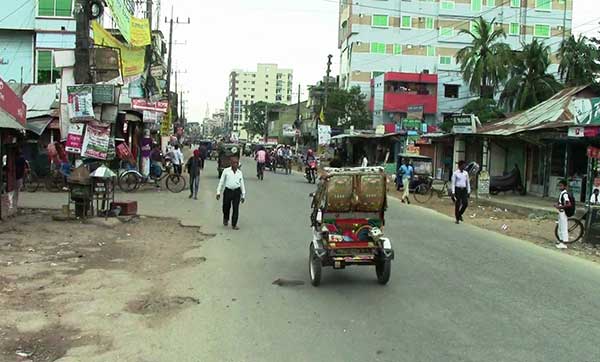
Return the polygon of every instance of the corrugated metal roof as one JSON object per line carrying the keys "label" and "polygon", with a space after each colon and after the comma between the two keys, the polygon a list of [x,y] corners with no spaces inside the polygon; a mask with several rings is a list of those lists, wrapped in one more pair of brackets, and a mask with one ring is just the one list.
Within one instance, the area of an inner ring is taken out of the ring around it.
{"label": "corrugated metal roof", "polygon": [[9,129],[20,130],[24,130],[24,127],[20,124],[10,115],[6,112],[1,109],[0,110],[0,129],[4,128]]}
{"label": "corrugated metal roof", "polygon": [[567,127],[575,125],[574,117],[569,108],[574,97],[579,93],[589,87],[587,86],[579,86],[565,89],[546,101],[539,104],[525,111],[500,121],[488,124],[478,130],[478,134],[502,136],[506,136],[528,131],[538,130],[542,129]]}
{"label": "corrugated metal roof", "polygon": [[27,106],[28,116],[30,115],[29,111],[44,111],[49,110],[54,108],[58,108],[58,104],[55,104],[56,95],[57,89],[55,84],[43,84],[39,85],[32,85],[28,87],[23,96],[23,101]]}

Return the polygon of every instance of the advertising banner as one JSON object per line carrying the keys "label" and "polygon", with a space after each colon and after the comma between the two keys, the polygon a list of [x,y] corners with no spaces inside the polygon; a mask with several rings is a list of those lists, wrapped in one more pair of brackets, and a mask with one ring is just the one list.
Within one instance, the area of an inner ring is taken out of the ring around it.
{"label": "advertising banner", "polygon": [[584,127],[569,127],[568,130],[568,137],[584,137],[585,133],[585,131]]}
{"label": "advertising banner", "polygon": [[285,137],[295,137],[296,133],[296,131],[292,125],[290,124],[283,124],[282,127],[282,136]]}
{"label": "advertising banner", "polygon": [[100,127],[89,124],[86,130],[82,148],[81,156],[91,158],[105,160],[108,158],[110,139],[110,127]]}
{"label": "advertising banner", "polygon": [[576,124],[583,125],[600,125],[600,98],[579,98],[571,101],[569,109],[574,116]]}
{"label": "advertising banner", "polygon": [[80,154],[82,149],[83,141],[83,136],[85,125],[81,123],[71,123],[69,127],[65,148],[66,152]]}
{"label": "advertising banner", "polygon": [[26,126],[26,105],[12,90],[1,78],[0,80],[0,110],[2,110],[9,114],[16,121],[22,126]]}
{"label": "advertising banner", "polygon": [[131,33],[131,39],[130,43],[134,46],[139,47],[145,46],[151,44],[151,42],[149,22],[147,18],[142,19],[131,17],[130,27]]}
{"label": "advertising banner", "polygon": [[93,105],[93,93],[91,85],[83,85],[79,86],[67,86],[68,99],[67,106],[69,119],[79,121],[91,120],[95,119],[95,115]]}
{"label": "advertising banner", "polygon": [[152,111],[156,112],[167,113],[168,103],[167,101],[162,101],[152,102],[146,99],[132,99],[131,102],[133,109],[145,111]]}
{"label": "advertising banner", "polygon": [[92,21],[93,38],[96,45],[105,46],[119,49],[121,55],[122,65],[121,73],[123,77],[129,77],[142,74],[144,70],[145,60],[145,47],[131,47],[122,43],[108,32],[96,21]]}
{"label": "advertising banner", "polygon": [[407,118],[417,120],[423,120],[424,112],[424,105],[412,105],[407,107]]}
{"label": "advertising banner", "polygon": [[319,125],[318,128],[318,135],[319,145],[324,146],[326,146],[330,144],[331,140],[331,126],[327,125]]}
{"label": "advertising banner", "polygon": [[457,134],[472,134],[476,132],[476,128],[474,116],[470,114],[464,115],[457,115],[451,117],[453,124],[452,133]]}

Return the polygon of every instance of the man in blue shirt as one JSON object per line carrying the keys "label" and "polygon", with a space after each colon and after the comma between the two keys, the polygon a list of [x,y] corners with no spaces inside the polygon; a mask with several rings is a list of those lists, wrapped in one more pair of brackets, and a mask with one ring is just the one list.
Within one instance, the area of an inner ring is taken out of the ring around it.
{"label": "man in blue shirt", "polygon": [[410,182],[412,180],[414,173],[414,169],[412,165],[410,165],[410,159],[406,158],[403,165],[402,164],[399,170],[399,173],[402,179],[403,189],[404,192],[402,198],[402,202],[405,203],[410,204],[409,196]]}

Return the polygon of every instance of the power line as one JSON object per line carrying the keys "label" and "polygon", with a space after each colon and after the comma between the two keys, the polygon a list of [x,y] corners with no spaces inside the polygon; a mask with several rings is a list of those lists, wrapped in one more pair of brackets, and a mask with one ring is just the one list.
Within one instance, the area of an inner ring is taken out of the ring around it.
{"label": "power line", "polygon": [[2,18],[1,17],[0,22],[4,21],[5,20],[17,12],[24,7],[29,3],[33,4],[34,6],[32,10],[32,13],[35,9],[35,4],[33,1],[29,0],[25,0],[23,4],[18,7],[13,11]]}

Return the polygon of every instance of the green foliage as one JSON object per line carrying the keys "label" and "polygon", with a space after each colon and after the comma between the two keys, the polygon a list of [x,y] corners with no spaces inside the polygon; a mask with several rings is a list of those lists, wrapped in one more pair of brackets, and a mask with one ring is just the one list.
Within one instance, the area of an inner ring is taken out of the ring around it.
{"label": "green foliage", "polygon": [[279,105],[275,104],[269,103],[262,101],[261,101],[245,106],[246,117],[247,121],[243,127],[249,134],[249,139],[251,139],[256,135],[266,136],[268,129],[267,118],[265,114],[269,109],[273,109]]}
{"label": "green foliage", "polygon": [[600,57],[600,50],[586,37],[580,35],[577,39],[572,35],[562,42],[559,53],[560,64],[559,67],[559,74],[566,86],[572,87],[597,83],[596,79],[600,70],[600,66],[597,62]]}
{"label": "green foliage", "polygon": [[496,119],[501,118],[505,115],[504,114],[493,99],[482,98],[471,101],[465,105],[463,109],[463,113],[468,114],[475,114],[483,124]]}
{"label": "green foliage", "polygon": [[495,19],[489,22],[481,17],[474,22],[473,30],[461,30],[459,34],[468,34],[472,39],[471,44],[461,49],[457,54],[457,60],[461,67],[464,81],[469,84],[469,88],[473,93],[477,93],[483,98],[493,98],[494,93],[499,87],[508,77],[508,72],[507,61],[510,57],[511,51],[509,46],[500,40],[507,37],[502,27],[494,29]]}
{"label": "green foliage", "polygon": [[516,53],[511,63],[511,75],[500,97],[500,102],[508,111],[519,111],[528,109],[548,99],[562,89],[562,85],[557,81],[553,75],[547,73],[547,69],[551,63],[550,58],[550,48],[535,38],[531,43],[526,45],[521,52]]}
{"label": "green foliage", "polygon": [[329,90],[328,101],[328,106],[324,109],[325,119],[325,123],[334,127],[339,127],[348,128],[353,125],[356,129],[367,129],[371,124],[371,118],[366,106],[367,104],[366,97],[361,92],[359,87],[354,87],[347,91],[343,89],[333,88]]}

